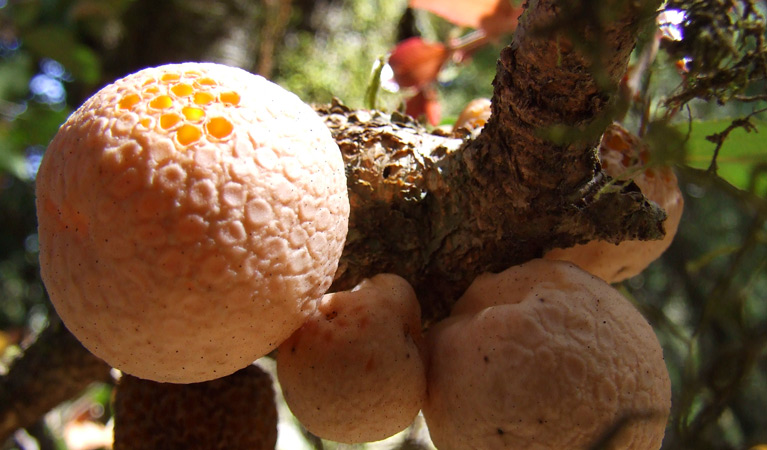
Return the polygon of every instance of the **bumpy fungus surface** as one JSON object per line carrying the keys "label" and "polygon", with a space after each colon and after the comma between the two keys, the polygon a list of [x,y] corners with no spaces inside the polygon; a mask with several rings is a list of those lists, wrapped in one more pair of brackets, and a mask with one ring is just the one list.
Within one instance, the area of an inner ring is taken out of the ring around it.
{"label": "bumpy fungus surface", "polygon": [[426,394],[425,367],[421,357],[422,340],[419,305],[412,288],[405,280],[395,275],[381,274],[362,282],[353,290],[325,295],[316,312],[302,327],[280,346],[277,358],[278,377],[288,406],[303,425],[315,435],[338,442],[353,443],[381,440],[401,431],[411,423],[422,407]]}
{"label": "bumpy fungus surface", "polygon": [[167,450],[171,449],[228,450],[274,450],[277,439],[277,413],[271,377],[257,366],[249,366],[226,377],[201,383],[178,385],[143,380],[124,374],[117,387],[114,403],[115,417],[115,450]]}
{"label": "bumpy fungus surface", "polygon": [[488,121],[491,115],[491,103],[490,99],[484,98],[478,98],[470,101],[459,114],[454,125],[453,129],[456,130],[463,128],[469,131],[483,127]]}
{"label": "bumpy fungus surface", "polygon": [[670,384],[661,349],[652,329],[639,312],[623,297],[605,282],[566,262],[534,260],[499,273],[480,275],[458,301],[450,317],[427,333],[430,361],[428,372],[429,397],[423,411],[434,443],[440,450],[469,448],[545,450],[597,448],[647,450],[660,448],[670,407]]}
{"label": "bumpy fungus surface", "polygon": [[59,316],[88,349],[118,369],[142,378],[173,382],[196,382],[220,377],[238,370],[273,349],[300,326],[332,282],[347,231],[349,208],[342,157],[327,128],[308,105],[273,83],[239,69],[208,63],[186,63],[142,70],[103,88],[71,115],[50,144],[36,179],[42,277]]}
{"label": "bumpy fungus surface", "polygon": [[615,244],[604,241],[597,240],[564,249],[554,249],[546,253],[544,258],[569,261],[610,283],[616,283],[639,274],[651,263],[660,257],[670,245],[677,231],[683,213],[684,201],[675,175],[671,167],[654,167],[644,168],[648,158],[647,152],[640,140],[618,125],[613,123],[607,130],[603,136],[600,146],[600,156],[602,167],[607,174],[619,181],[631,177],[645,196],[665,210],[667,215],[664,225],[666,234],[663,239],[646,241],[630,240]]}

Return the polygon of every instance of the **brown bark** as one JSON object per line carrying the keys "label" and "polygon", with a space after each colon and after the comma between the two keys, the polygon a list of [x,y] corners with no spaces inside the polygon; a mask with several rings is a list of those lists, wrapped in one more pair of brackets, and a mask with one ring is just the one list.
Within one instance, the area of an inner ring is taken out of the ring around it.
{"label": "brown bark", "polygon": [[[401,116],[367,111],[351,111],[339,104],[319,108],[345,157],[352,210],[347,243],[333,290],[348,289],[364,277],[390,271],[409,279],[418,293],[426,325],[445,316],[456,299],[478,273],[485,271],[498,271],[541,255],[548,248],[583,242],[597,237],[615,242],[629,238],[652,239],[662,236],[663,211],[647,201],[633,184],[619,190],[609,189],[596,157],[597,141],[607,124],[617,82],[624,71],[645,13],[658,7],[660,0],[635,1],[631,0],[560,2],[553,0],[531,0],[512,43],[501,54],[494,83],[493,116],[481,134],[473,139],[435,135]],[[92,363],[53,354],[68,355],[72,337],[56,341],[54,332],[40,337],[51,358],[47,365],[36,362],[34,352],[27,352],[11,370],[32,375],[38,366],[46,374],[36,386],[18,392],[11,375],[0,378],[0,432],[27,425],[65,397],[58,389],[63,380],[79,387],[103,375],[101,370],[73,367],[80,364],[93,368]],[[73,365],[63,372],[50,364],[56,360]],[[592,9],[610,13],[589,15]]]}
{"label": "brown bark", "polygon": [[83,347],[81,343],[57,320],[48,326],[37,339],[12,366],[8,373],[0,378],[0,443],[7,439],[16,429],[31,427],[45,414],[59,404],[78,395],[91,383],[110,380],[110,367]]}
{"label": "brown bark", "polygon": [[144,68],[164,64],[191,61],[211,61],[240,67],[252,71],[256,70],[258,63],[259,40],[257,36],[264,25],[265,18],[263,1],[227,0],[212,2],[205,0],[173,0],[160,2],[152,0],[137,0],[130,5],[123,18],[124,36],[119,46],[108,53],[105,64],[107,82]]}
{"label": "brown bark", "polygon": [[[513,42],[501,54],[494,86],[493,115],[478,139],[463,141],[430,135],[413,123],[391,123],[380,115],[372,119],[367,112],[346,111],[341,107],[321,109],[346,159],[352,210],[349,235],[340,271],[333,289],[348,289],[365,277],[382,272],[394,272],[408,279],[417,291],[426,323],[445,317],[454,301],[479,272],[498,271],[538,256],[551,247],[565,247],[597,238],[615,242],[627,239],[656,239],[663,235],[661,222],[666,215],[642,196],[635,184],[618,191],[605,189],[608,180],[598,163],[595,148],[608,122],[612,96],[625,69],[645,11],[627,4],[610,24],[586,24],[578,33],[566,28],[553,34],[545,35],[562,13],[556,1],[534,1],[521,21]],[[614,47],[593,53],[601,58],[595,62],[571,36],[589,36],[600,42],[616,43]],[[569,131],[571,138],[554,140],[550,134],[559,127]]]}
{"label": "brown bark", "polygon": [[113,450],[262,450],[273,449],[277,441],[278,417],[272,379],[270,375],[256,365],[251,365],[225,377],[205,382],[186,384],[173,384],[153,382],[124,374],[117,385],[113,403],[115,424]]}

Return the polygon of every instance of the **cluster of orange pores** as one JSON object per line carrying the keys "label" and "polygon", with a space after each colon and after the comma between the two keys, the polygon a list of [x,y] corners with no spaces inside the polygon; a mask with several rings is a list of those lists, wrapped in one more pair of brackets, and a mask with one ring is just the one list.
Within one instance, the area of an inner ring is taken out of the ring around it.
{"label": "cluster of orange pores", "polygon": [[139,92],[133,92],[123,95],[118,102],[118,110],[135,111],[147,106],[151,110],[156,111],[161,114],[144,114],[138,123],[148,129],[155,126],[172,133],[176,142],[182,146],[187,146],[200,140],[204,135],[210,139],[221,140],[230,136],[233,130],[233,124],[224,116],[206,117],[210,110],[215,111],[217,103],[220,107],[237,106],[240,101],[240,96],[237,92],[219,88],[217,80],[207,77],[202,77],[198,72],[191,71],[184,73],[165,73],[157,79],[147,79]]}

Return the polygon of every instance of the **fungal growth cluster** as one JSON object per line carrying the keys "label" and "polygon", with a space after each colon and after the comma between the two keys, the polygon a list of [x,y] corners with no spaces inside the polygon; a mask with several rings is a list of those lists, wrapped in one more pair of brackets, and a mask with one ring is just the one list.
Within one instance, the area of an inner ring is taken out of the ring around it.
{"label": "fungal growth cluster", "polygon": [[244,367],[276,347],[302,324],[332,281],[345,240],[349,210],[343,162],[340,151],[316,113],[294,95],[260,77],[235,68],[205,63],[188,63],[141,70],[102,89],[71,115],[49,146],[37,178],[41,273],[52,301],[67,327],[95,354],[126,373],[156,381],[193,382],[221,377]]}
{"label": "fungal growth cluster", "polygon": [[327,439],[349,443],[376,441],[389,437],[410,425],[424,403],[426,396],[426,373],[423,358],[424,345],[421,330],[420,308],[412,287],[401,277],[390,274],[380,274],[362,282],[351,291],[326,294],[320,303],[317,310],[302,327],[280,346],[277,358],[278,376],[286,401],[295,415],[310,432]]}
{"label": "fungal growth cluster", "polygon": [[640,139],[618,124],[612,123],[603,135],[599,148],[601,165],[605,173],[614,179],[616,183],[624,183],[629,180],[633,180],[647,199],[656,203],[666,211],[667,217],[663,223],[665,230],[664,239],[647,241],[627,240],[618,244],[597,240],[564,249],[551,249],[544,257],[548,259],[569,261],[610,283],[616,283],[635,276],[642,272],[651,263],[660,257],[670,245],[675,235],[683,213],[684,202],[676,176],[670,166],[649,166],[649,152]]}
{"label": "fungal growth cluster", "polygon": [[[327,128],[312,109],[293,95],[264,79],[235,68],[200,62],[144,69],[100,90],[67,120],[47,150],[37,180],[41,272],[52,301],[67,327],[93,353],[127,374],[117,403],[119,414],[137,423],[119,428],[121,435],[153,433],[155,421],[184,425],[185,392],[217,392],[229,383],[245,396],[268,395],[260,404],[270,410],[271,390],[257,389],[265,380],[250,363],[277,348],[278,377],[289,406],[308,430],[323,438],[350,443],[384,439],[407,427],[422,409],[434,441],[440,449],[571,448],[658,449],[670,409],[670,385],[659,343],[642,315],[608,283],[570,263],[541,259],[477,278],[456,304],[450,316],[422,334],[420,308],[412,287],[399,275],[381,274],[361,282],[354,290],[328,294],[345,242],[350,211],[343,159]],[[681,214],[681,198],[648,182],[676,187],[673,173],[644,171],[638,185],[670,212],[666,226],[672,236]],[[151,397],[164,395],[176,415],[147,420],[131,399]],[[578,264],[610,282],[637,272],[650,262],[622,263],[617,273],[602,272],[598,266],[570,255]],[[489,117],[489,102],[483,99],[469,108],[459,127],[468,130],[482,127]],[[602,164],[608,172],[626,169],[625,154],[610,153],[610,134],[603,141]],[[236,372],[228,381],[174,391],[137,378],[179,384],[218,379]],[[275,418],[268,416],[268,438],[253,446],[273,447]],[[665,241],[641,256],[654,259],[669,244]]]}
{"label": "fungal growth cluster", "polygon": [[288,406],[307,429],[321,438],[348,443],[360,443],[386,438],[405,428],[422,408],[433,442],[440,449],[585,449],[596,448],[650,450],[660,448],[670,410],[671,387],[661,348],[650,325],[626,298],[607,283],[570,263],[540,259],[510,268],[500,274],[481,274],[456,303],[451,315],[428,330],[423,342],[420,334],[418,304],[410,286],[402,278],[386,273],[364,281],[351,291],[327,294],[309,320],[278,348],[277,363],[279,379]]}
{"label": "fungal growth cluster", "polygon": [[512,267],[498,274],[485,274],[478,277],[458,301],[449,317],[430,330],[427,337],[429,352],[428,384],[429,394],[424,413],[434,443],[441,449],[585,449],[598,448],[648,450],[660,447],[670,409],[670,383],[661,348],[649,324],[627,299],[605,282],[569,263],[539,259]]}

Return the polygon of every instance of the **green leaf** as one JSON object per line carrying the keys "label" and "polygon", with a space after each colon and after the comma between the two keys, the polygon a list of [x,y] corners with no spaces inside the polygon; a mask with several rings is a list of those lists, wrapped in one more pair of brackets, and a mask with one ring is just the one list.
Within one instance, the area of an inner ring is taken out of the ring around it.
{"label": "green leaf", "polygon": [[[13,101],[16,99],[22,99],[28,95],[28,82],[32,75],[33,67],[32,61],[28,54],[20,52],[16,54],[0,60],[0,102],[5,101]],[[2,106],[0,106],[0,114],[2,114]]]}
{"label": "green leaf", "polygon": [[[753,192],[762,192],[767,185],[767,146],[765,138],[759,135],[757,130],[750,132],[742,128],[736,128],[726,137],[716,160],[717,166],[717,174],[731,184],[741,189]],[[694,168],[707,169],[711,165],[716,147],[715,143],[706,138],[722,132],[730,126],[731,121],[725,120],[712,120],[710,121],[696,121],[692,123],[690,135],[687,144],[688,150],[686,164]],[[764,128],[767,122],[755,118],[750,121],[758,128]],[[682,133],[687,133],[687,124],[680,124],[679,128]]]}
{"label": "green leaf", "polygon": [[62,64],[77,80],[87,84],[92,84],[98,82],[100,71],[100,64],[97,55],[89,48],[79,43],[73,32],[63,27],[51,25],[44,25],[39,27],[28,30],[22,37],[25,47],[32,52],[42,57],[47,57],[55,60]]}
{"label": "green leaf", "polygon": [[378,94],[381,86],[381,76],[386,64],[386,57],[379,57],[374,66],[369,83],[366,90],[364,102],[365,108],[372,110],[376,109],[377,105]]}
{"label": "green leaf", "polygon": [[9,173],[20,179],[27,179],[24,155],[19,152],[17,147],[11,145],[9,137],[4,129],[0,129],[0,176],[4,173]]}
{"label": "green leaf", "polygon": [[28,179],[25,152],[30,146],[37,146],[46,147],[70,112],[64,109],[60,110],[52,108],[47,105],[29,103],[27,109],[12,121],[0,122],[0,172],[7,172],[23,180]]}

